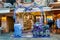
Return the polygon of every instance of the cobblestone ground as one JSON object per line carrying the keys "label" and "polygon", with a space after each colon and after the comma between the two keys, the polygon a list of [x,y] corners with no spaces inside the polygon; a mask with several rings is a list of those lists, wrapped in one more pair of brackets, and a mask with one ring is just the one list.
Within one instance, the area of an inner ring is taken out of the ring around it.
{"label": "cobblestone ground", "polygon": [[[12,33],[8,33],[10,34],[4,34],[0,35],[0,40],[60,40],[60,35],[58,34],[51,34],[51,37],[47,38],[16,38],[12,37]],[[26,34],[25,35],[26,37]]]}

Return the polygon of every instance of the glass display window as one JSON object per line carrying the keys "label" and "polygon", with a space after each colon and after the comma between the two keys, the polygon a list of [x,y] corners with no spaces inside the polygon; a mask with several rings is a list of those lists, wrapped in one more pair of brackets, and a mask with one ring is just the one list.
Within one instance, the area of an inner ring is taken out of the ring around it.
{"label": "glass display window", "polygon": [[20,23],[23,27],[24,33],[26,31],[30,31],[32,29],[33,23],[33,15],[31,13],[27,12],[26,13],[22,12],[24,13],[17,13],[19,14],[15,16],[18,16],[16,18],[16,22]]}
{"label": "glass display window", "polygon": [[33,25],[33,18],[31,14],[32,13],[25,13],[23,18],[24,22],[24,30],[31,30]]}

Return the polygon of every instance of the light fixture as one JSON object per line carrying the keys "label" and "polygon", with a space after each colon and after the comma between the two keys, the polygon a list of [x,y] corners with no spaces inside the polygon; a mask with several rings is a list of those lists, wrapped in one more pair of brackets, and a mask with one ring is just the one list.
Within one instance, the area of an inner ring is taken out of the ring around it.
{"label": "light fixture", "polygon": [[57,1],[60,2],[60,0]]}

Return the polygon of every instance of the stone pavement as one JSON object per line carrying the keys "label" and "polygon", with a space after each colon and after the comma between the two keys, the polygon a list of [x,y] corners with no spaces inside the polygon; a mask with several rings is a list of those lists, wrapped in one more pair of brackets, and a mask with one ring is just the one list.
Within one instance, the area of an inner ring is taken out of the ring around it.
{"label": "stone pavement", "polygon": [[11,36],[13,34],[4,34],[0,35],[0,40],[60,40],[60,34],[52,34],[50,38],[15,38]]}

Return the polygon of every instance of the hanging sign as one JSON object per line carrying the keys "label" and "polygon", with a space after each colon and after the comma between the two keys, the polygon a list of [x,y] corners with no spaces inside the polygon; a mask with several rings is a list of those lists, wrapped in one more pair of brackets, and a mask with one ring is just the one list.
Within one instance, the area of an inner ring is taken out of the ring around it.
{"label": "hanging sign", "polygon": [[51,11],[51,7],[43,7],[43,10],[46,11]]}
{"label": "hanging sign", "polygon": [[41,10],[38,8],[32,8],[31,12],[36,12]]}
{"label": "hanging sign", "polygon": [[18,8],[16,11],[16,13],[23,12],[24,12],[25,8]]}

